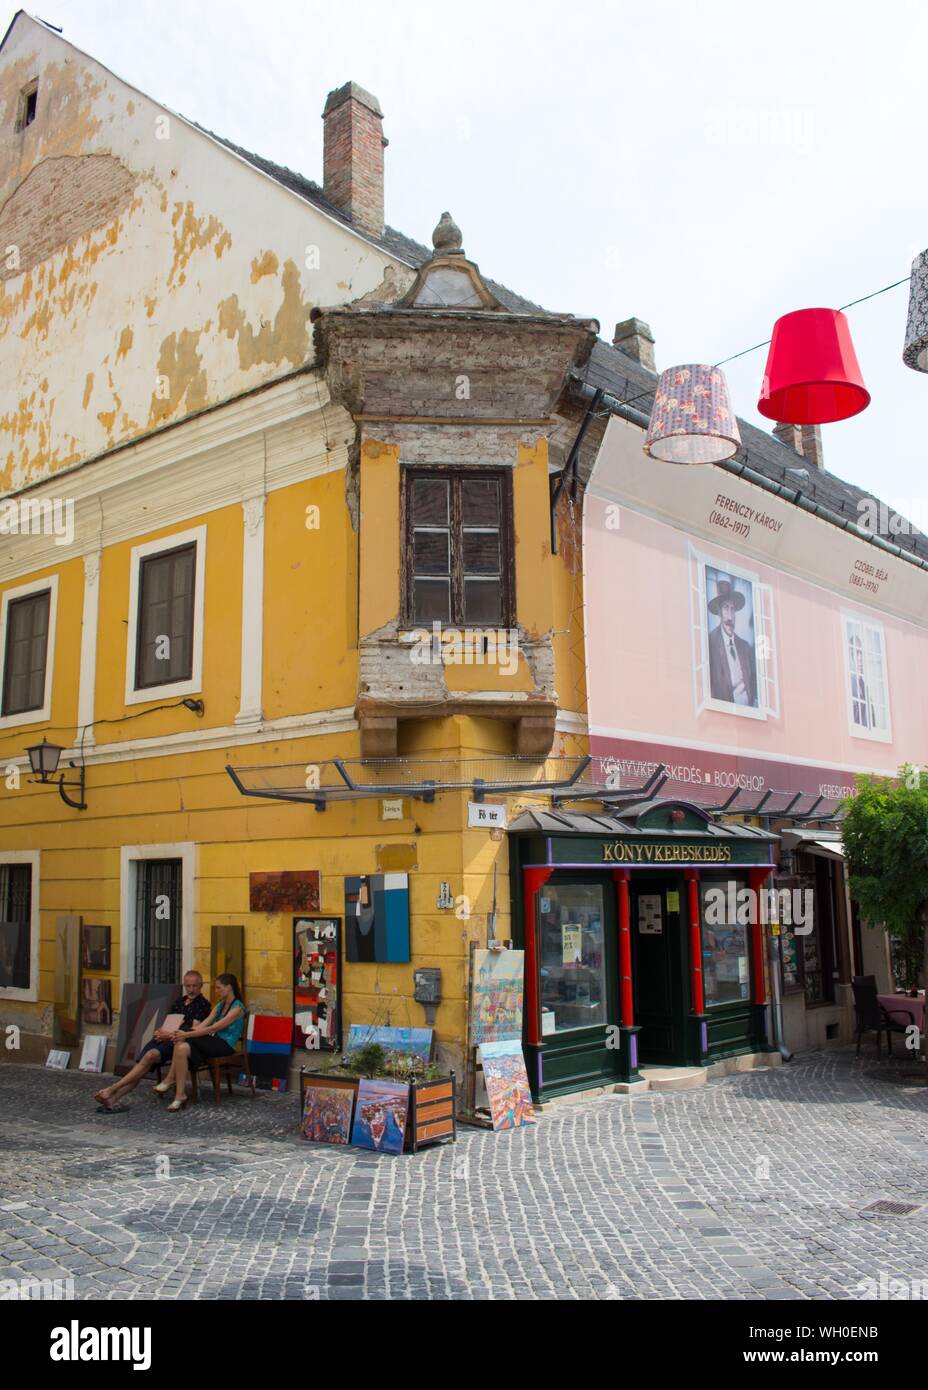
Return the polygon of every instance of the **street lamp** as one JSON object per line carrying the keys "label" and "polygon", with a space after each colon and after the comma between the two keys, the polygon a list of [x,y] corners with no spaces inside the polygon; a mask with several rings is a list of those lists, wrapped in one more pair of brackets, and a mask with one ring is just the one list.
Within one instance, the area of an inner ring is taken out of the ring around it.
{"label": "street lamp", "polygon": [[[31,769],[42,785],[52,782],[57,771],[63,748],[43,738],[42,743],[26,749]],[[85,785],[85,772],[83,761],[78,769],[79,773],[78,779],[66,781],[63,772],[55,784],[63,801],[74,809],[83,810],[88,808],[84,799]],[[80,800],[75,801],[63,790],[67,786],[78,788]],[[76,768],[77,764],[72,760],[69,765]]]}

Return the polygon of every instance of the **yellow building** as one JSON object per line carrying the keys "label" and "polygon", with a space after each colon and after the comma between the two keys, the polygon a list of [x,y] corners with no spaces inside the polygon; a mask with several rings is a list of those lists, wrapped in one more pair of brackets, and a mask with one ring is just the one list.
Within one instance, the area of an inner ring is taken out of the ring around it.
{"label": "yellow building", "polygon": [[[111,965],[92,974],[110,981],[114,1011],[124,983],[174,979],[192,965],[208,975],[213,927],[244,925],[244,986],[250,1007],[286,1016],[293,1011],[294,911],[251,911],[251,874],[318,871],[320,914],[345,915],[345,878],[393,871],[409,873],[410,962],[343,961],[342,1030],[354,1021],[422,1025],[413,972],[424,965],[442,970],[435,1026],[442,1058],[459,1067],[464,1049],[467,946],[486,939],[495,886],[498,937],[510,935],[505,835],[467,824],[476,779],[520,786],[576,768],[585,711],[580,559],[568,499],[561,505],[562,543],[552,554],[549,474],[577,431],[578,408],[562,406],[564,383],[589,357],[597,325],[547,314],[483,279],[445,215],[431,254],[383,225],[383,130],[377,100],[350,82],[325,104],[325,188],[228,145],[159,106],[27,15],[17,15],[0,49],[0,330],[2,341],[0,555],[0,767],[5,769],[0,811],[0,1000],[22,1043],[5,1057],[41,1061],[53,1038],[57,924],[64,915],[111,929]],[[60,744],[64,795],[29,774],[27,746]],[[490,795],[512,816],[531,792]]]}

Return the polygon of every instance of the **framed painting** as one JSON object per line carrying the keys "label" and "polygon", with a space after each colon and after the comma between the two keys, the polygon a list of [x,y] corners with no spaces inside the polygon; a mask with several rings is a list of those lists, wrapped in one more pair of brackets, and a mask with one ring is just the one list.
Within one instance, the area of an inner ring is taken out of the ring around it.
{"label": "framed painting", "polygon": [[409,1083],[375,1078],[362,1078],[359,1083],[352,1133],[352,1144],[357,1147],[380,1152],[399,1154],[403,1151],[409,1107]]}
{"label": "framed painting", "polygon": [[482,1044],[480,1050],[485,1084],[489,1100],[493,1129],[498,1131],[515,1128],[535,1121],[534,1111],[521,1043],[516,1039]]}
{"label": "framed painting", "polygon": [[169,1013],[171,1004],[183,993],[180,986],[176,984],[126,984],[122,988],[115,1070],[116,1075],[125,1074],[139,1060],[159,1025]]}
{"label": "framed painting", "polygon": [[233,973],[240,982],[244,982],[244,925],[212,925],[211,933],[210,978],[206,988],[208,993],[219,974]]}
{"label": "framed painting", "polygon": [[348,1146],[351,1141],[352,1124],[358,1084],[357,1079],[301,1073],[301,1136],[308,1141]]}
{"label": "framed painting", "polygon": [[296,871],[256,872],[250,874],[250,893],[249,910],[253,912],[272,913],[287,912],[318,912],[320,907],[320,873],[314,870]]}
{"label": "framed painting", "polygon": [[493,951],[475,947],[472,955],[470,1024],[472,1045],[480,1046],[486,1043],[522,1038],[524,952],[520,950]]}
{"label": "framed painting", "polygon": [[56,922],[54,1021],[54,1042],[66,1046],[72,1046],[78,1043],[80,1025],[81,983],[81,918],[76,915],[68,914],[57,917]]}
{"label": "framed painting", "polygon": [[341,1024],[339,1000],[341,947],[341,919],[337,917],[294,917],[293,1046],[315,1050],[338,1051],[341,1046]]}
{"label": "framed painting", "polygon": [[346,1052],[350,1053],[372,1043],[381,1046],[387,1054],[396,1053],[406,1056],[414,1056],[425,1062],[431,1061],[434,1032],[433,1028],[415,1028],[352,1024],[349,1029],[348,1041]]}
{"label": "framed painting", "polygon": [[408,875],[404,872],[345,877],[346,962],[407,963],[410,959],[409,904]]}
{"label": "framed painting", "polygon": [[107,925],[99,925],[83,924],[81,934],[83,969],[109,970],[111,966],[111,928]]}
{"label": "framed painting", "polygon": [[111,981],[107,978],[85,977],[82,982],[82,1019],[85,1024],[110,1026],[112,1022]]}

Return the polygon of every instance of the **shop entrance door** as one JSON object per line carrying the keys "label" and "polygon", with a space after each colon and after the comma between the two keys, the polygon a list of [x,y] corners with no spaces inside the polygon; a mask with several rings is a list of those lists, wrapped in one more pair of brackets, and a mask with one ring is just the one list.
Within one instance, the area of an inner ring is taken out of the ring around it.
{"label": "shop entrance door", "polygon": [[681,924],[682,883],[678,880],[633,875],[630,886],[635,1022],[640,1025],[639,1057],[641,1064],[683,1065],[686,1061],[686,1023],[689,960],[686,936]]}

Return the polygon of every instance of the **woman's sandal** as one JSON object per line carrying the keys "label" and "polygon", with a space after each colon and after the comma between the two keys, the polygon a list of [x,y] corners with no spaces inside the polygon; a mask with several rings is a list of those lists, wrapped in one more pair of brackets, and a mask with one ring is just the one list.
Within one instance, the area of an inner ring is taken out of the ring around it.
{"label": "woman's sandal", "polygon": [[119,1102],[113,1103],[105,1098],[102,1091],[95,1094],[93,1098],[98,1104],[98,1113],[109,1114],[114,1114],[125,1113],[131,1108]]}
{"label": "woman's sandal", "polygon": [[172,1089],[171,1084],[164,1082],[158,1082],[153,1088],[155,1093],[159,1095],[163,1095]]}
{"label": "woman's sandal", "polygon": [[180,1099],[176,1098],[167,1106],[167,1111],[170,1113],[174,1113],[179,1111],[187,1105],[189,1099],[185,1097]]}

